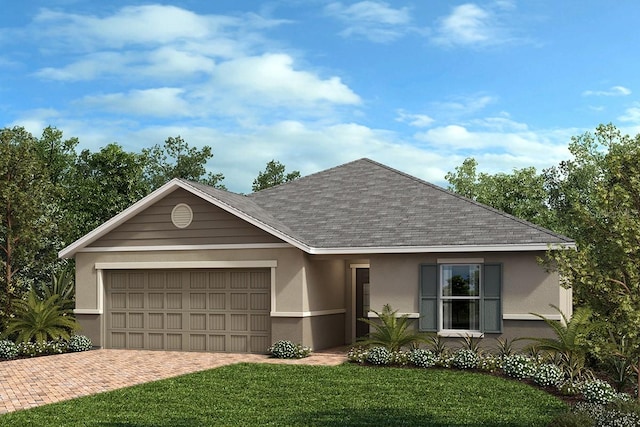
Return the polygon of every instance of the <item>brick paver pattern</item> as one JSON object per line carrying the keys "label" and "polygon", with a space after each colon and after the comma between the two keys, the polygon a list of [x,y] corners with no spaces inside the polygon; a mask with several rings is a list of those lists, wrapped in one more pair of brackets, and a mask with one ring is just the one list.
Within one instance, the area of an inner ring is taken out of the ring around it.
{"label": "brick paver pattern", "polygon": [[252,354],[210,353],[147,351],[100,349],[91,351],[0,362],[0,414],[107,391],[241,362],[302,364],[317,365],[337,365],[346,361],[345,353],[341,351],[332,351],[321,353],[313,353],[309,358],[288,360],[270,358],[264,355]]}

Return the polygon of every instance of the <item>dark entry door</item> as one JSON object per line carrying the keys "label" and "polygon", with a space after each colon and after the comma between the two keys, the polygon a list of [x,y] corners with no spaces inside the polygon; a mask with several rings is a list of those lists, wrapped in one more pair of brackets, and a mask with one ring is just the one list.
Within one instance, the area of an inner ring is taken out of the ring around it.
{"label": "dark entry door", "polygon": [[369,310],[369,268],[357,268],[356,271],[356,338],[365,337],[369,332],[369,325],[359,320],[362,318],[366,318]]}

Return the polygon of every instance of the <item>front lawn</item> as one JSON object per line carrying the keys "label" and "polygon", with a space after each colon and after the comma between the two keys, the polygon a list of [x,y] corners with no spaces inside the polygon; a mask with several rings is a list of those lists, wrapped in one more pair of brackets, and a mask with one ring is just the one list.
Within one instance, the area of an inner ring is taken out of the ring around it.
{"label": "front lawn", "polygon": [[452,370],[391,368],[377,368],[353,365],[330,367],[295,365],[239,364],[132,387],[0,416],[0,426],[145,426],[256,426],[263,425],[286,426],[504,426],[546,426],[556,414],[566,411],[566,405],[555,397],[522,383],[489,375]]}

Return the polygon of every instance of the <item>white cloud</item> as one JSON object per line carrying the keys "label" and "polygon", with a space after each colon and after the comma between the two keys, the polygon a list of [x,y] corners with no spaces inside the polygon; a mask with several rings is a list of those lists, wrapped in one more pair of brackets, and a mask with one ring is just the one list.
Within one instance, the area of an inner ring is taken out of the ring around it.
{"label": "white cloud", "polygon": [[618,118],[619,121],[640,125],[640,105],[637,104],[634,106],[626,109],[624,114]]}
{"label": "white cloud", "polygon": [[132,90],[127,93],[115,93],[103,95],[95,95],[87,96],[80,100],[79,103],[96,108],[95,107],[120,114],[141,115],[164,117],[172,117],[187,116],[191,114],[189,103],[183,99],[184,89],[164,87],[166,88],[158,88],[142,90]]}
{"label": "white cloud", "polygon": [[431,41],[436,44],[447,47],[472,47],[493,46],[512,42],[516,39],[512,34],[512,30],[504,22],[503,13],[511,11],[514,7],[513,3],[508,1],[496,1],[483,7],[473,3],[467,3],[454,7],[450,14],[440,19]]}
{"label": "white cloud", "polygon": [[285,54],[267,54],[260,56],[242,58],[225,62],[219,65],[213,74],[214,87],[224,90],[231,90],[248,101],[263,104],[283,103],[306,104],[321,102],[326,102],[334,104],[358,104],[362,101],[350,88],[343,83],[339,77],[331,77],[324,79],[313,73],[294,69],[293,58]]}
{"label": "white cloud", "polygon": [[631,94],[631,90],[623,86],[613,86],[607,90],[599,90],[595,91],[591,90],[584,91],[582,95],[585,96],[627,96]]}
{"label": "white cloud", "polygon": [[436,120],[425,114],[414,114],[408,113],[403,110],[398,110],[397,115],[396,121],[409,124],[411,126],[423,128],[429,126]]}
{"label": "white cloud", "polygon": [[340,35],[347,37],[355,36],[369,39],[370,41],[384,43],[393,41],[405,35],[410,28],[411,16],[407,7],[397,8],[392,8],[388,3],[377,1],[362,1],[346,6],[339,2],[335,2],[328,5],[325,10],[328,15],[335,17],[346,24],[346,28],[340,32]]}

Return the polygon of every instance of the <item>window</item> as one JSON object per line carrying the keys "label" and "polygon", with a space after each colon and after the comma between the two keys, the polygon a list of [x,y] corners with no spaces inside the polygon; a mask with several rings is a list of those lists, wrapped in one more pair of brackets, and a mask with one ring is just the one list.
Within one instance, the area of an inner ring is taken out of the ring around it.
{"label": "window", "polygon": [[426,331],[453,332],[457,333],[472,332],[500,333],[502,328],[501,290],[502,286],[502,266],[498,264],[468,263],[425,264],[420,266],[420,329]]}

